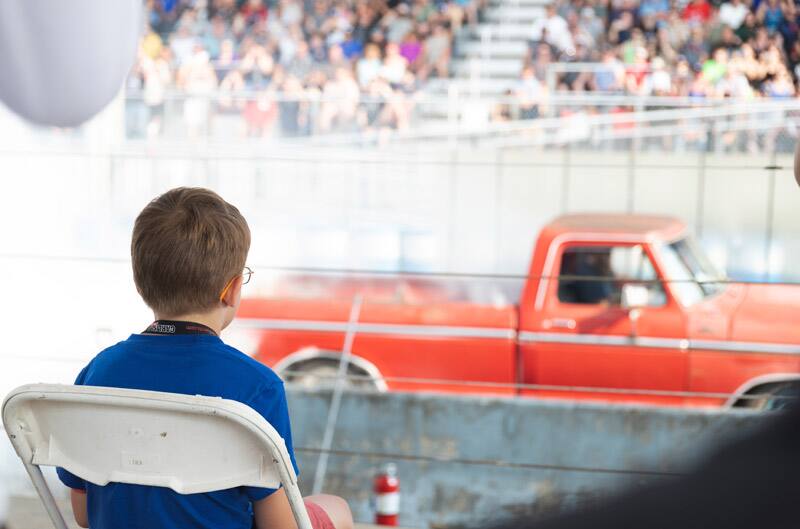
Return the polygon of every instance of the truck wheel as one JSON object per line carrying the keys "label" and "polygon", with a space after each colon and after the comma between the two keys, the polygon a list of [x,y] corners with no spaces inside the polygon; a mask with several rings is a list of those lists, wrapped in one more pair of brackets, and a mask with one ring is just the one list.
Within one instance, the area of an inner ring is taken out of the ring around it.
{"label": "truck wheel", "polygon": [[738,407],[761,411],[771,411],[784,409],[792,405],[800,396],[800,383],[796,382],[786,382],[784,383],[771,384],[755,389],[747,394],[749,398],[740,400],[736,406]]}
{"label": "truck wheel", "polygon": [[763,410],[771,411],[774,410],[783,410],[792,406],[797,403],[797,400],[800,396],[800,385],[796,382],[792,383],[779,384],[767,397],[764,402]]}
{"label": "truck wheel", "polygon": [[[315,359],[292,365],[280,374],[284,381],[304,389],[331,389],[335,387],[339,366],[338,362],[334,359]],[[344,389],[349,389],[378,391],[378,386],[375,380],[362,370],[350,363],[347,368],[347,375],[344,381]]]}

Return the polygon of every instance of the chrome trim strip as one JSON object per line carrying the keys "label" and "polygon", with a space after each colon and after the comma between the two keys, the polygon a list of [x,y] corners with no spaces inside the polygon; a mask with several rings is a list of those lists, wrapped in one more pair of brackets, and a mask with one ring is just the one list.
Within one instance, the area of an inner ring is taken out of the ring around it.
{"label": "chrome trim strip", "polygon": [[[418,337],[436,337],[479,338],[512,340],[517,338],[520,343],[562,343],[588,345],[627,346],[637,346],[651,348],[729,352],[800,355],[800,345],[759,342],[725,341],[721,340],[692,340],[643,336],[635,337],[620,335],[581,334],[522,331],[518,333],[512,329],[453,326],[391,324],[375,323],[358,323],[355,332],[364,334],[407,335]],[[322,332],[346,332],[348,324],[343,322],[308,320],[262,319],[238,318],[235,325],[245,328],[276,330],[288,330]]]}
{"label": "chrome trim strip", "polygon": [[750,352],[776,354],[789,354],[800,355],[800,345],[759,342],[724,341],[720,340],[690,340],[690,346],[692,349],[703,350],[717,350],[733,352]]}
{"label": "chrome trim strip", "polygon": [[653,337],[634,337],[619,335],[576,334],[564,333],[531,332],[521,331],[517,339],[522,343],[561,343],[591,345],[628,346],[638,346],[654,348],[663,348],[687,350],[706,350],[710,351],[751,353],[800,355],[800,345],[769,343],[714,340],[691,340]]}
{"label": "chrome trim strip", "polygon": [[[517,332],[513,329],[452,326],[391,324],[377,323],[358,323],[355,327],[356,333],[369,334],[395,334],[426,337],[490,338],[496,339],[515,340]],[[308,320],[264,319],[239,318],[235,321],[237,326],[245,328],[326,332],[347,332],[348,322],[343,322]]]}
{"label": "chrome trim strip", "polygon": [[518,340],[522,343],[562,343],[588,345],[633,346],[688,350],[690,341],[683,339],[648,337],[635,337],[620,335],[608,335],[529,332],[524,331],[519,333]]}
{"label": "chrome trim strip", "polygon": [[691,341],[686,339],[667,338],[649,337],[636,337],[636,345],[639,345],[643,347],[658,348],[669,348],[671,349],[676,348],[685,351],[691,349]]}

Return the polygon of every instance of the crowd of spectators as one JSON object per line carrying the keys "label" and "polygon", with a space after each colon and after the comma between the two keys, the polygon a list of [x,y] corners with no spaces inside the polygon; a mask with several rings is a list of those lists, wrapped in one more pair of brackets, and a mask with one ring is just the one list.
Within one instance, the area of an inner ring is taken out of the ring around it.
{"label": "crowd of spectators", "polygon": [[[166,106],[179,115],[189,136],[203,136],[211,125],[229,135],[294,137],[327,132],[384,132],[408,129],[421,84],[432,77],[448,78],[455,36],[466,26],[476,24],[488,0],[172,0],[148,0],[148,25],[128,88],[142,96],[129,101],[129,134],[151,136],[161,134]],[[556,77],[556,90],[707,99],[795,98],[800,74],[800,10],[794,0],[554,0],[531,28],[531,38],[519,80],[493,112],[494,120],[533,119],[545,112],[557,116],[549,106],[548,70],[557,62],[567,69]]]}
{"label": "crowd of spectators", "polygon": [[[555,0],[536,23],[519,79],[492,111],[494,121],[536,118],[541,115],[577,117],[601,113],[614,115],[611,126],[616,130],[634,127],[624,116],[635,109],[677,108],[671,105],[697,105],[736,99],[737,104],[758,100],[776,100],[794,98],[799,94],[800,60],[800,0],[687,0]],[[779,111],[762,114],[764,130],[737,131],[732,126],[723,133],[706,123],[707,134],[689,130],[680,142],[704,149],[746,150],[751,152],[774,149],[791,150],[796,132]],[[556,104],[551,96],[552,88],[560,92],[587,92],[636,96],[665,96],[681,100],[639,99],[636,105],[628,103],[599,106]],[[660,149],[677,139],[665,137],[654,142]],[[732,121],[748,119],[732,115],[723,117],[723,129]],[[689,113],[674,122],[679,126],[694,114]],[[558,74],[548,76],[554,63],[559,63]]]}
{"label": "crowd of spectators", "polygon": [[278,134],[290,137],[308,135],[317,132],[379,131],[407,128],[419,84],[428,78],[448,76],[453,37],[463,26],[476,24],[482,0],[178,0],[173,6],[160,0],[150,0],[147,6],[148,24],[134,71],[130,77],[128,92],[141,94],[141,99],[129,99],[129,135],[160,135],[166,105],[170,105],[170,94],[178,94],[183,120],[189,136],[204,135],[213,117],[215,128],[227,125],[250,137]]}
{"label": "crowd of spectators", "polygon": [[651,96],[672,96],[692,98],[789,98],[795,96],[800,67],[800,8],[793,0],[572,0],[558,0],[546,8],[546,14],[537,22],[517,89],[511,91],[521,102],[521,117],[535,117],[547,95],[547,70],[551,63],[576,63],[575,69],[558,75],[556,89],[570,91],[589,91]]}

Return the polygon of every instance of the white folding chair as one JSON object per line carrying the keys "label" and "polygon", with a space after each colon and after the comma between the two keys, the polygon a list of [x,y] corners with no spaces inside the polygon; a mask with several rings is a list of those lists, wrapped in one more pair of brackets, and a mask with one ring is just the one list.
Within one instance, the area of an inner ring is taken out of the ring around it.
{"label": "white folding chair", "polygon": [[299,529],[311,529],[310,521],[297,485],[297,478],[283,440],[273,427],[253,409],[239,402],[219,398],[102,387],[36,384],[19,387],[10,393],[3,402],[2,419],[7,433],[56,528],[68,528],[41,471],[41,466],[58,466],[91,483],[101,485],[113,482],[167,487],[181,494],[202,493],[242,486],[277,488],[283,484]]}

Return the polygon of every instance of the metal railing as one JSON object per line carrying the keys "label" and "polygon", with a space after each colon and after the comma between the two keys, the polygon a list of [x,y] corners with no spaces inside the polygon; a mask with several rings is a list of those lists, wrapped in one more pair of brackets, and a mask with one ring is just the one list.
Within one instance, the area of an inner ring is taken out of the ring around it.
{"label": "metal railing", "polygon": [[[302,145],[310,142],[319,146],[378,146],[398,143],[441,142],[453,148],[465,143],[509,146],[544,147],[570,145],[604,151],[639,149],[674,151],[739,152],[789,152],[797,135],[800,104],[797,100],[757,100],[705,99],[672,97],[555,93],[535,103],[537,119],[522,119],[527,104],[515,96],[473,98],[465,95],[454,86],[446,96],[395,93],[385,97],[362,96],[358,99],[344,100],[310,92],[299,95],[265,92],[212,93],[192,96],[177,92],[170,92],[159,105],[146,104],[139,93],[129,93],[125,100],[125,137],[130,140],[225,142],[249,141],[254,142],[272,141]],[[502,107],[512,121],[496,121],[496,110]]]}

